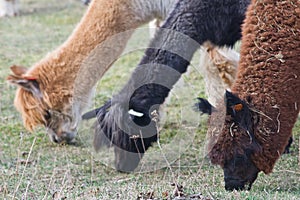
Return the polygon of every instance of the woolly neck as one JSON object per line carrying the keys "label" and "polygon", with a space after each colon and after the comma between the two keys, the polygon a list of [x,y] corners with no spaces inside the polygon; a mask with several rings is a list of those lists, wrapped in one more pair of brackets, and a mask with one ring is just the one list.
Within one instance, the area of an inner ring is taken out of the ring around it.
{"label": "woolly neck", "polygon": [[[52,103],[55,107],[56,103],[60,104],[64,102],[62,99],[68,97],[78,94],[87,95],[96,83],[103,75],[121,53],[124,48],[134,29],[156,17],[165,17],[167,10],[172,7],[164,3],[160,0],[147,0],[142,2],[137,0],[133,0],[129,1],[125,0],[102,0],[98,1],[92,1],[83,18],[66,42],[57,49],[48,55],[42,60],[33,66],[27,73],[38,79],[42,90],[50,96],[61,94],[61,90],[65,90],[65,95],[60,97],[61,99]],[[169,3],[175,0],[168,0]],[[79,83],[78,90],[76,88]],[[119,34],[125,32],[124,34]],[[85,71],[90,70],[90,72]]]}

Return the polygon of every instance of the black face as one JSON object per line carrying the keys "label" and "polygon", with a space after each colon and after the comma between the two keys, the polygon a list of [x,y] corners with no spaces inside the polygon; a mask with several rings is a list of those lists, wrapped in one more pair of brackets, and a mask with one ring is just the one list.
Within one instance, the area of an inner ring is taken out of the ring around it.
{"label": "black face", "polygon": [[[251,154],[256,151],[260,151],[260,146],[259,146],[253,133],[254,120],[247,103],[231,93],[226,91],[225,97],[226,101],[227,115],[230,115],[233,122],[238,125],[240,129],[239,134],[243,134],[247,136],[237,144],[244,146],[244,154],[236,154],[233,159],[226,161],[223,169],[224,173],[225,187],[226,190],[243,190],[245,189],[250,190],[253,183],[256,179],[259,171],[251,159]],[[238,148],[234,143],[231,148]]]}
{"label": "black face", "polygon": [[[226,90],[225,96],[226,114],[228,117],[225,123],[228,126],[224,126],[223,134],[231,138],[228,142],[220,141],[220,144],[216,144],[216,148],[223,151],[214,151],[211,156],[211,157],[215,159],[222,154],[228,155],[228,157],[224,163],[220,160],[214,160],[214,162],[223,166],[225,186],[225,190],[243,190],[245,189],[250,190],[253,183],[255,181],[260,170],[256,166],[251,159],[251,155],[255,152],[261,151],[261,147],[254,134],[255,127],[259,120],[257,116],[251,112],[249,105],[251,98],[247,98],[247,102],[241,99],[237,96]],[[202,112],[210,114],[211,112],[211,105],[201,98],[196,107]],[[232,157],[229,152],[236,152]],[[207,110],[210,112],[205,112]]]}
{"label": "black face", "polygon": [[235,189],[236,190],[243,190],[245,189],[250,190],[253,182],[255,181],[259,172],[259,171],[252,161],[249,155],[236,155],[234,158],[229,161],[226,162],[223,169],[224,174],[225,188],[226,190],[230,190],[231,191]]}

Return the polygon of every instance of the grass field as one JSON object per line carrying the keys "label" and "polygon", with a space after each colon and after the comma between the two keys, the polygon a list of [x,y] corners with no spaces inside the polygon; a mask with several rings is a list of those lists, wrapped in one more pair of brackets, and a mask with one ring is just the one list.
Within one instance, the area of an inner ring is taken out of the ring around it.
{"label": "grass field", "polygon": [[[9,65],[18,64],[29,67],[61,44],[70,34],[80,19],[86,9],[79,0],[22,0],[21,15],[15,18],[8,18],[0,19],[0,184],[0,199],[145,199],[149,197],[160,199],[171,199],[174,195],[175,183],[183,186],[183,193],[187,195],[198,194],[198,199],[241,199],[256,200],[261,199],[296,200],[300,199],[300,170],[299,155],[300,119],[294,128],[294,141],[292,145],[290,154],[282,156],[276,164],[273,173],[266,175],[260,173],[251,191],[239,191],[228,192],[224,190],[223,173],[220,167],[212,165],[205,156],[206,117],[193,112],[190,107],[198,95],[204,96],[203,81],[197,69],[198,52],[195,56],[189,74],[184,76],[185,83],[179,85],[173,92],[168,104],[164,109],[165,114],[161,132],[161,147],[157,144],[146,154],[138,172],[130,174],[120,173],[109,166],[113,155],[110,151],[95,153],[90,143],[93,133],[90,127],[92,123],[82,123],[76,145],[57,145],[50,142],[42,127],[33,133],[27,132],[23,127],[19,113],[14,109],[13,100],[16,88],[6,83],[5,78],[9,72]],[[143,54],[143,50],[137,50],[123,55],[105,75],[99,82],[94,100],[95,105],[99,106],[121,87],[125,82]],[[147,41],[148,35],[144,28],[137,31],[129,43],[129,47],[140,46],[139,42]]]}

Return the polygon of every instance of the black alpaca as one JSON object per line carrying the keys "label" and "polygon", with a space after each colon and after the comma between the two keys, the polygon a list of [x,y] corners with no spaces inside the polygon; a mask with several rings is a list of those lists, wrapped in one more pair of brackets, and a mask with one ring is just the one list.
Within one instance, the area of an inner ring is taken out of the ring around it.
{"label": "black alpaca", "polygon": [[117,170],[124,171],[133,171],[137,166],[144,153],[157,139],[157,129],[155,119],[155,115],[152,115],[153,111],[158,111],[159,107],[165,100],[173,86],[184,72],[185,72],[194,53],[200,46],[204,42],[208,40],[217,45],[222,46],[226,45],[231,46],[241,38],[241,25],[244,19],[247,6],[251,2],[248,0],[179,0],[161,28],[155,36],[141,61],[128,82],[121,91],[102,107],[83,115],[83,119],[88,119],[97,116],[98,120],[96,127],[94,142],[94,146],[96,150],[105,145],[112,146],[115,148],[115,165]]}

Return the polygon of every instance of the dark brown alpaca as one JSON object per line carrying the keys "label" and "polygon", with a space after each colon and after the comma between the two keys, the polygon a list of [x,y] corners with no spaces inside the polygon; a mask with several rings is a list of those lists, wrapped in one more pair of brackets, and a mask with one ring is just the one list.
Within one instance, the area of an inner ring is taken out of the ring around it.
{"label": "dark brown alpaca", "polygon": [[[282,153],[289,140],[292,133],[292,129],[299,113],[300,99],[300,0],[279,1],[269,0],[252,0],[251,6],[249,6],[242,32],[243,36],[241,50],[241,58],[237,75],[237,79],[232,88],[232,93],[226,92],[226,100],[227,114],[223,127],[210,127],[208,133],[210,137],[209,150],[209,156],[212,162],[221,166],[224,170],[225,182],[225,188],[228,190],[250,188],[256,178],[258,173],[262,171],[267,174],[271,172],[275,163]],[[221,112],[213,112],[210,121],[218,120],[222,114]]]}

